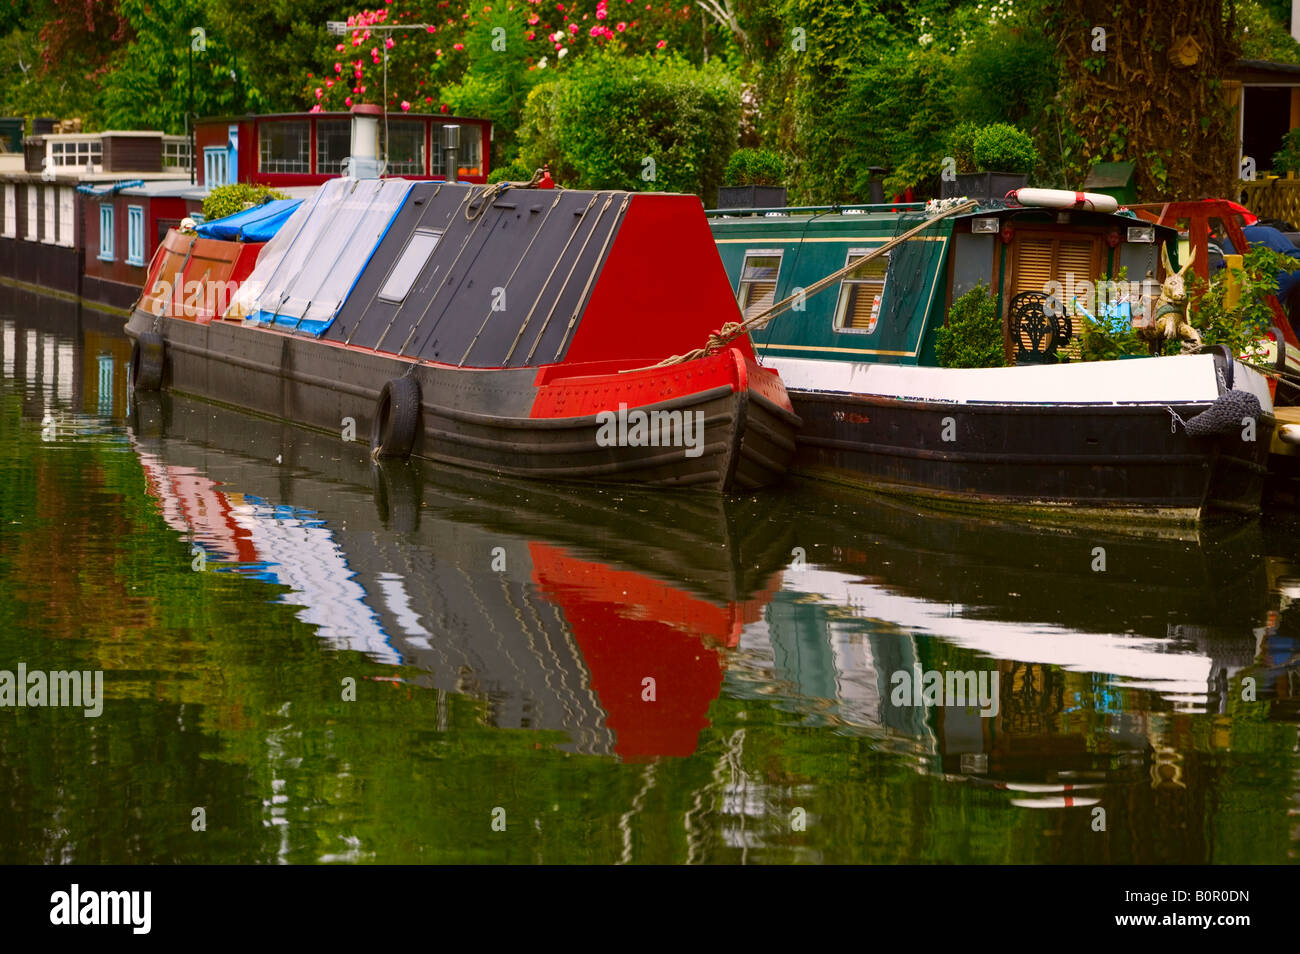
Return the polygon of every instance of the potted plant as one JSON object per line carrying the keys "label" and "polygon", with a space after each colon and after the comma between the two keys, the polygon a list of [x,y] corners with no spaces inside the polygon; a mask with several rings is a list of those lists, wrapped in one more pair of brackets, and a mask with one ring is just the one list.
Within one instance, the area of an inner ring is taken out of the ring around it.
{"label": "potted plant", "polygon": [[1282,149],[1275,153],[1272,160],[1273,167],[1272,171],[1280,176],[1285,174],[1287,179],[1294,179],[1300,170],[1300,128],[1295,128],[1288,131],[1284,136],[1282,142]]}
{"label": "potted plant", "polygon": [[718,208],[783,208],[786,204],[786,188],[781,183],[785,176],[784,162],[779,154],[766,149],[740,148],[731,155],[724,173],[724,185],[718,188]]}
{"label": "potted plant", "polygon": [[941,183],[941,196],[966,196],[978,199],[1002,199],[1009,191],[1027,186],[1028,176],[1038,163],[1038,154],[1029,135],[1015,126],[1001,123],[978,127],[968,122],[957,127],[949,141],[949,147],[956,166],[955,179],[946,176]]}

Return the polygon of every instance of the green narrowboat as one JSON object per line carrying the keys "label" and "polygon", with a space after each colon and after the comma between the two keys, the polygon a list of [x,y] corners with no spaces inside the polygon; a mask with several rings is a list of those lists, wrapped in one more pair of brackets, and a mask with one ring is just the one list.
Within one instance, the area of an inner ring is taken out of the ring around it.
{"label": "green narrowboat", "polygon": [[[1176,231],[1120,212],[1097,211],[1087,196],[1033,189],[1034,201],[992,200],[955,215],[917,204],[709,212],[713,235],[744,316],[752,320],[788,299],[790,304],[751,334],[759,360],[780,373],[803,424],[792,469],[797,473],[970,507],[1088,515],[1102,520],[1198,522],[1218,512],[1254,513],[1259,507],[1274,420],[1269,387],[1263,377],[1220,348],[1172,357],[1107,361],[1077,361],[1077,333],[1060,302],[1095,302],[1098,283],[1115,275],[1107,301],[1123,315],[1149,316],[1165,275],[1160,247],[1176,245]],[[953,301],[981,284],[987,287],[1002,317],[1007,368],[954,369],[938,367],[935,339]],[[841,279],[811,295],[803,292],[838,271]],[[1069,198],[1067,207],[1048,207],[1059,195]]]}

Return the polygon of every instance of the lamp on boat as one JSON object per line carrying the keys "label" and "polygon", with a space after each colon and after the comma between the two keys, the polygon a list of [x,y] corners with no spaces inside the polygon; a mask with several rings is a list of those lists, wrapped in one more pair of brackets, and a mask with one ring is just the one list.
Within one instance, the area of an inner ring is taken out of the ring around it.
{"label": "lamp on boat", "polygon": [[460,127],[456,124],[442,126],[444,157],[444,164],[446,171],[446,182],[458,182],[458,155],[460,143]]}
{"label": "lamp on boat", "polygon": [[999,219],[996,217],[980,217],[971,220],[971,229],[972,233],[981,234],[993,234],[999,232]]}
{"label": "lamp on boat", "polygon": [[381,175],[381,163],[379,157],[379,122],[384,113],[381,106],[373,104],[358,104],[352,107],[350,155],[346,167],[346,174],[358,179],[377,178]]}
{"label": "lamp on boat", "polygon": [[1155,237],[1154,226],[1148,225],[1141,226],[1131,226],[1127,227],[1127,241],[1131,243],[1154,243]]}

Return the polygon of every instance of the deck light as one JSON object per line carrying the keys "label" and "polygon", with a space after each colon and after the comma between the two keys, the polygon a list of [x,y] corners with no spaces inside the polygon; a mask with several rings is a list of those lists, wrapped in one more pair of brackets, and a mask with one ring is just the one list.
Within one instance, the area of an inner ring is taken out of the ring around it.
{"label": "deck light", "polygon": [[1129,226],[1127,229],[1127,241],[1131,243],[1153,243],[1155,239],[1154,225],[1144,225],[1142,226]]}
{"label": "deck light", "polygon": [[996,217],[980,217],[971,220],[971,229],[972,233],[981,234],[991,234],[999,232],[999,219]]}

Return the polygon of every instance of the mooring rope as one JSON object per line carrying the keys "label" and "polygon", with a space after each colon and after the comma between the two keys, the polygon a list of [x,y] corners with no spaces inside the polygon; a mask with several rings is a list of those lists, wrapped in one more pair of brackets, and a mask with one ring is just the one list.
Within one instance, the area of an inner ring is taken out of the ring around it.
{"label": "mooring rope", "polygon": [[707,345],[681,355],[674,355],[651,367],[665,367],[696,359],[725,346],[738,337],[764,325],[799,301],[804,300],[832,285],[870,261],[884,254],[943,219],[972,210],[979,205],[975,200],[966,200],[946,208],[940,207],[940,212],[914,228],[890,240],[809,286],[771,306],[766,310],[740,322],[728,322],[720,329],[710,334]]}

